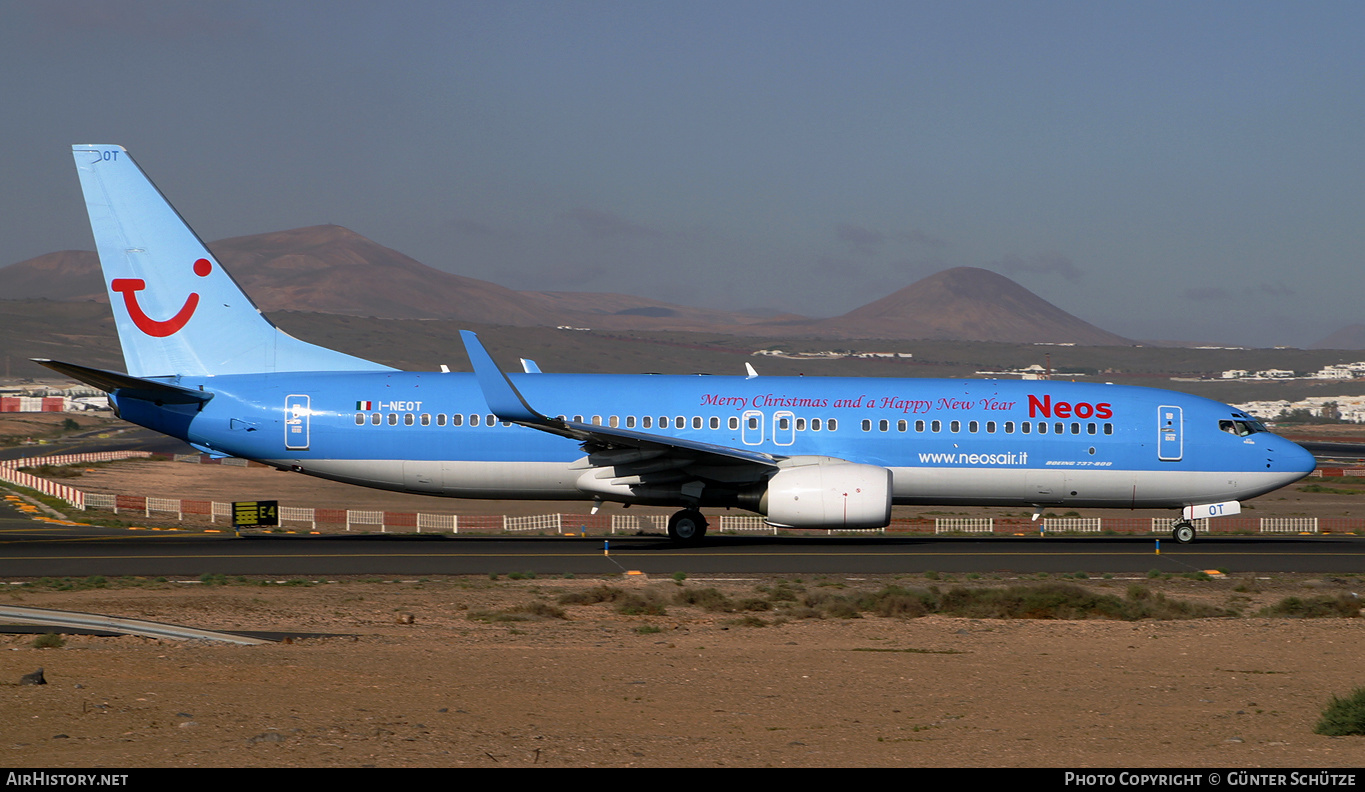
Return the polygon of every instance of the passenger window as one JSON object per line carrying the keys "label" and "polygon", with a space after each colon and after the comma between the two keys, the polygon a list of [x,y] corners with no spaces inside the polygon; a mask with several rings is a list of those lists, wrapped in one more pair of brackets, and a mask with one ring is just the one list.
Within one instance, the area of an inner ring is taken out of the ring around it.
{"label": "passenger window", "polygon": [[737,430],[739,427],[739,420],[736,416],[731,416],[728,421],[728,426],[730,430]]}
{"label": "passenger window", "polygon": [[442,413],[443,414],[437,414],[436,418],[436,422],[438,426],[446,426],[446,415]]}
{"label": "passenger window", "polygon": [[755,417],[749,417],[748,420],[748,428],[755,431],[758,427],[758,419]]}
{"label": "passenger window", "polygon": [[879,431],[885,432],[889,430],[890,425],[888,420],[884,419],[879,421]]}
{"label": "passenger window", "polygon": [[961,426],[961,422],[957,420],[950,421],[950,430],[952,433],[956,433],[960,432]]}
{"label": "passenger window", "polygon": [[[576,423],[583,423],[583,415],[574,415],[572,420]],[[477,425],[472,419],[471,421],[471,425]]]}
{"label": "passenger window", "polygon": [[371,416],[371,424],[376,426],[380,425],[382,421],[382,417],[380,413],[373,413]]}
{"label": "passenger window", "polygon": [[652,416],[642,416],[642,428],[648,429],[652,427]]}
{"label": "passenger window", "polygon": [[937,433],[941,431],[941,420],[933,420],[931,423],[931,432]]}
{"label": "passenger window", "polygon": [[430,414],[421,414],[420,419],[420,424],[423,426],[429,426],[431,422],[431,418]]}
{"label": "passenger window", "polygon": [[796,431],[806,431],[806,418],[796,418]]}
{"label": "passenger window", "polygon": [[1097,430],[1097,425],[1092,422],[1087,424],[1087,433],[1090,435],[1095,435]]}
{"label": "passenger window", "polygon": [[1021,433],[1025,434],[1029,434],[1031,432],[1032,424],[1029,422],[1021,422],[1020,427]]}
{"label": "passenger window", "polygon": [[1104,423],[1104,434],[1109,435],[1113,435],[1113,425],[1110,423]]}
{"label": "passenger window", "polygon": [[692,424],[693,428],[698,430],[703,427],[702,418],[699,416],[694,416],[692,420]]}
{"label": "passenger window", "polygon": [[720,429],[720,419],[716,416],[711,416],[709,420],[709,425],[710,429],[715,430]]}
{"label": "passenger window", "polygon": [[862,430],[866,432],[871,430],[871,421],[868,419],[864,419],[862,422]]}
{"label": "passenger window", "polygon": [[1004,422],[1004,432],[1008,434],[1013,434],[1015,429],[1014,422],[1010,421]]}
{"label": "passenger window", "polygon": [[897,430],[902,433],[907,431],[908,427],[907,421],[902,419],[898,421]]}
{"label": "passenger window", "polygon": [[815,418],[811,420],[811,430],[817,432],[821,430],[821,419]]}
{"label": "passenger window", "polygon": [[992,434],[996,432],[996,422],[992,421],[988,421],[986,424],[986,432]]}
{"label": "passenger window", "polygon": [[1070,426],[1070,430],[1071,434],[1075,435],[1080,434],[1080,424],[1077,422],[1072,422]]}
{"label": "passenger window", "polygon": [[827,420],[827,430],[832,432],[837,430],[837,419],[832,418]]}
{"label": "passenger window", "polygon": [[685,416],[676,416],[675,423],[675,428],[680,429],[684,429],[686,426],[686,420]]}
{"label": "passenger window", "polygon": [[486,416],[486,426],[493,427],[496,423],[496,416],[491,414]]}
{"label": "passenger window", "polygon": [[1047,434],[1048,425],[1044,422],[1039,422],[1037,425],[1037,430],[1039,434]]}
{"label": "passenger window", "polygon": [[469,427],[478,427],[480,424],[480,416],[476,414],[471,414],[469,417]]}
{"label": "passenger window", "polygon": [[462,426],[463,422],[463,414],[451,414],[451,427],[457,427]]}
{"label": "passenger window", "polygon": [[365,417],[363,413],[355,413],[355,421],[356,425],[364,425],[365,421]]}
{"label": "passenger window", "polygon": [[410,426],[414,425],[414,415],[410,413],[405,413],[403,418],[405,426]]}
{"label": "passenger window", "polygon": [[626,417],[626,428],[635,428],[636,424],[636,417],[632,415]]}
{"label": "passenger window", "polygon": [[602,426],[602,417],[599,415],[595,415],[591,417],[591,424],[595,426]]}
{"label": "passenger window", "polygon": [[619,425],[619,420],[618,416],[613,415],[609,417],[608,422],[609,427],[613,428],[617,428]]}
{"label": "passenger window", "polygon": [[1064,425],[1059,422],[1054,424],[1053,429],[1055,434],[1064,434]]}
{"label": "passenger window", "polygon": [[979,421],[970,421],[969,424],[969,433],[977,433],[979,430]]}
{"label": "passenger window", "polygon": [[925,431],[925,422],[922,420],[917,420],[915,423],[915,431],[921,433]]}
{"label": "passenger window", "polygon": [[786,417],[779,418],[779,429],[786,431],[791,427],[790,418]]}

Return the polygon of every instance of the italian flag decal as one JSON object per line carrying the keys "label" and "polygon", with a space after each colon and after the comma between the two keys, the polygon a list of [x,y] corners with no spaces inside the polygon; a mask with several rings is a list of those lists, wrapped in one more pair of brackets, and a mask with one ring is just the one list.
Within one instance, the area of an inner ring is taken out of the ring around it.
{"label": "italian flag decal", "polygon": [[357,401],[355,409],[359,411],[368,411],[373,409],[373,402],[369,401]]}

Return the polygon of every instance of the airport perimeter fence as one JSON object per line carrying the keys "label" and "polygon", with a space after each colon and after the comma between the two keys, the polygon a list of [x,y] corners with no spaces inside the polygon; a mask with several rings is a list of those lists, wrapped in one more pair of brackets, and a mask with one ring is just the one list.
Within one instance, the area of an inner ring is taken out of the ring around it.
{"label": "airport perimeter fence", "polygon": [[[281,529],[321,532],[442,533],[528,533],[566,535],[626,535],[667,533],[667,514],[625,514],[465,515],[280,505]],[[100,509],[123,515],[138,515],[148,519],[160,517],[232,526],[233,507],[231,502],[121,494],[90,493],[25,472],[21,468],[104,462],[153,456],[146,451],[113,451],[96,453],[60,455],[0,461],[0,480],[44,493],[81,510]],[[1174,517],[1046,517],[1036,522],[1026,518],[950,517],[895,518],[887,527],[875,529],[822,529],[827,534],[886,534],[1043,535],[1060,533],[1169,534]],[[1314,534],[1365,532],[1365,518],[1265,517],[1232,516],[1194,521],[1197,533],[1225,533]],[[778,533],[781,529],[766,523],[762,516],[721,514],[713,527],[721,533]],[[1321,469],[1313,474],[1335,477],[1365,476],[1365,469]],[[246,467],[246,460],[224,458],[213,463]],[[196,455],[184,455],[180,461],[203,461]]]}

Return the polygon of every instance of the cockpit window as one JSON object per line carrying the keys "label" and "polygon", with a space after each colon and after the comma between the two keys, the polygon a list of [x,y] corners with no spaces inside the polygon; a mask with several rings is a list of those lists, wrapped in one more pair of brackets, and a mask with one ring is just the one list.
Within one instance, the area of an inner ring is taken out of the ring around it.
{"label": "cockpit window", "polygon": [[1220,430],[1241,437],[1245,437],[1255,433],[1267,431],[1265,427],[1258,421],[1253,419],[1249,420],[1219,420],[1219,426]]}

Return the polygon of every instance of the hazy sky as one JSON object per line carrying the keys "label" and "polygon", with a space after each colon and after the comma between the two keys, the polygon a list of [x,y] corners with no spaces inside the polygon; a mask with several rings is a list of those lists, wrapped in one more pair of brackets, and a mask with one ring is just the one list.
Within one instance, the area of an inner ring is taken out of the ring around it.
{"label": "hazy sky", "polygon": [[1360,296],[1365,219],[1365,5],[1358,2],[758,2],[451,2],[0,0],[0,110],[4,117],[0,265],[65,248],[93,249],[69,149],[72,143],[122,143],[206,240],[323,223],[338,223],[435,267],[521,289],[618,291],[702,306],[788,310],[815,316],[837,315],[949,266],[979,266],[1005,274],[1064,309],[1113,332],[1134,337],[1303,346],[1348,323],[1365,322]]}

